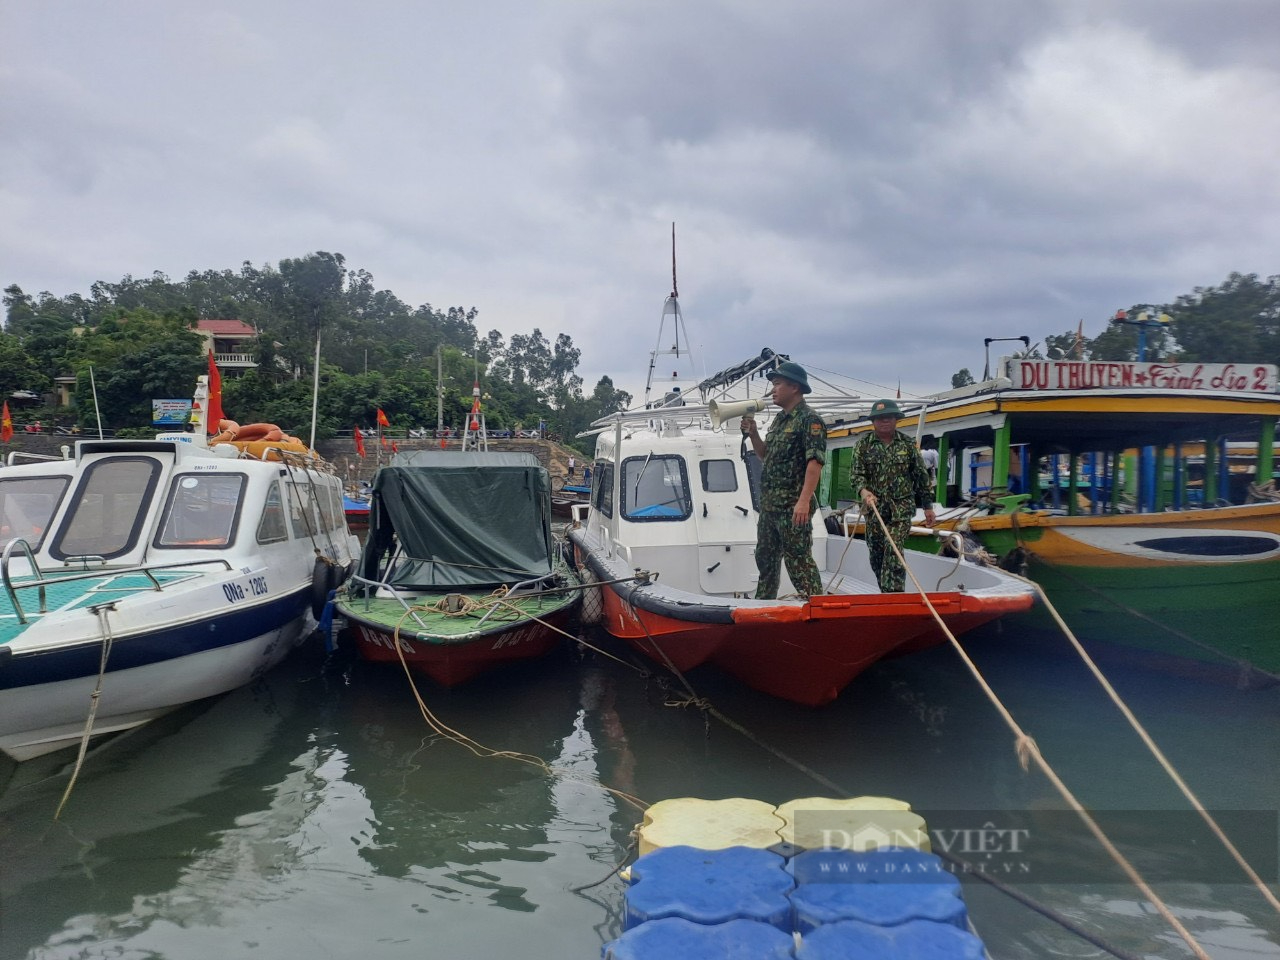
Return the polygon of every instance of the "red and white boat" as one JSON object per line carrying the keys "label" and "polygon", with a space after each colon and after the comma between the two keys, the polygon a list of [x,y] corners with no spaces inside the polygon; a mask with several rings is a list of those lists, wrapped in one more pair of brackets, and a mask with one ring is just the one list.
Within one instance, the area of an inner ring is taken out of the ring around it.
{"label": "red and white boat", "polygon": [[[701,402],[691,403],[693,391],[668,390],[662,400],[646,409],[599,420],[590,503],[574,507],[575,521],[568,534],[585,581],[599,581],[597,604],[584,598],[584,616],[598,608],[603,628],[657,661],[683,671],[710,663],[763,692],[810,706],[830,702],[858,674],[879,659],[945,642],[945,636],[918,593],[880,594],[863,541],[831,532],[817,511],[813,519],[813,552],[826,591],[821,597],[754,600],[758,575],[754,556],[759,503],[759,461],[741,438],[737,401],[754,384],[758,397],[770,388],[764,377],[784,357],[766,349],[760,356],[697,384]],[[1034,600],[1033,587],[1001,570],[911,550],[907,561],[951,632],[958,635],[1005,614],[1026,610]],[[806,401],[827,418],[866,402],[853,397],[812,395]],[[784,568],[779,596],[786,598],[793,590]],[[674,293],[664,312],[680,323]],[[770,407],[755,416],[767,422]]]}

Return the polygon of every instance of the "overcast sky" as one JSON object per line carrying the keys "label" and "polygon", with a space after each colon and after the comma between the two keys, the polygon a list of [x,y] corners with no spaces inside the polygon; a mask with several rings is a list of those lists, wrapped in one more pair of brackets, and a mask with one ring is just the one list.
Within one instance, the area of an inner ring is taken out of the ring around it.
{"label": "overcast sky", "polygon": [[670,230],[677,223],[680,299],[701,370],[725,367],[768,346],[810,366],[867,380],[870,395],[901,383],[904,393],[944,390],[959,367],[982,373],[984,337],[1101,331],[1114,310],[1220,284],[1231,271],[1280,274],[1280,17],[1274,0],[654,0],[477,0],[473,2],[6,0],[0,7],[0,284],[18,283],[27,293],[86,294],[94,281],[270,264],[318,250],[340,253],[410,305],[477,307],[479,331],[570,333],[589,392],[602,373],[639,395],[670,282]]}

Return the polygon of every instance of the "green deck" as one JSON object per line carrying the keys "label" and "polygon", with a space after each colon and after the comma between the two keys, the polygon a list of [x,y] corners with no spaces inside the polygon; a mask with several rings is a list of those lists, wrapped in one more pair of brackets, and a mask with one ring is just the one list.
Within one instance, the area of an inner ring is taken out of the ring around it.
{"label": "green deck", "polygon": [[[106,573],[100,576],[76,579],[45,577],[46,614],[40,613],[39,591],[32,577],[13,578],[13,583],[20,607],[27,619],[27,623],[21,623],[6,591],[0,588],[0,644],[7,643],[17,638],[31,625],[50,613],[84,608],[156,589],[151,580],[143,574],[135,573],[117,575]],[[154,576],[163,586],[198,576],[190,572],[155,572]]]}
{"label": "green deck", "polygon": [[[453,594],[465,597],[483,608],[461,615],[448,615],[433,608],[446,594],[432,594],[406,599],[413,612],[409,613],[405,605],[394,598],[339,597],[337,606],[339,613],[383,629],[390,634],[399,628],[401,636],[431,643],[446,644],[464,641],[509,627],[512,623],[535,618],[543,619],[559,613],[577,602],[580,591],[574,590],[561,593],[550,593],[511,600],[499,600],[487,591]],[[481,619],[490,606],[497,607],[482,624]]]}

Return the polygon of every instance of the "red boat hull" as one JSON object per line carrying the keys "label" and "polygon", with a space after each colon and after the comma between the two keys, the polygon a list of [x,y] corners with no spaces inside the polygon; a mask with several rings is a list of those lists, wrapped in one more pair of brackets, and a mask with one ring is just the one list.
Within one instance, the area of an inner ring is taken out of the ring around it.
{"label": "red boat hull", "polygon": [[[770,607],[740,607],[733,612],[733,623],[710,623],[681,620],[634,607],[609,588],[602,588],[604,628],[652,659],[682,672],[709,663],[762,692],[808,706],[819,706],[834,700],[845,686],[867,667],[887,656],[924,649],[945,642],[947,638],[918,594],[841,595],[814,597],[807,604]],[[948,593],[928,595],[952,633],[958,635],[1008,613],[1026,609],[1030,598],[980,599],[961,594]]]}
{"label": "red boat hull", "polygon": [[[447,687],[459,685],[493,669],[546,655],[560,643],[564,635],[551,628],[565,629],[573,613],[573,607],[541,617],[536,621],[528,621],[465,640],[426,641],[401,631],[400,646],[404,661],[411,670]],[[351,626],[358,652],[366,661],[399,664],[402,656],[397,652],[393,633],[378,625],[353,620]]]}

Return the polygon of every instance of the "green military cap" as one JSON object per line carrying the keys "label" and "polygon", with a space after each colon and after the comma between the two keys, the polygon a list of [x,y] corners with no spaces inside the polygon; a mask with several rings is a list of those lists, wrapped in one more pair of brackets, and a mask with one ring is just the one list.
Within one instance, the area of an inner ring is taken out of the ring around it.
{"label": "green military cap", "polygon": [[771,382],[777,378],[783,378],[794,382],[800,386],[802,393],[807,394],[812,391],[807,379],[807,374],[803,367],[791,361],[782,361],[767,376]]}
{"label": "green military cap", "polygon": [[874,402],[868,415],[872,419],[880,417],[892,416],[896,418],[902,418],[904,415],[895,400],[883,399]]}

